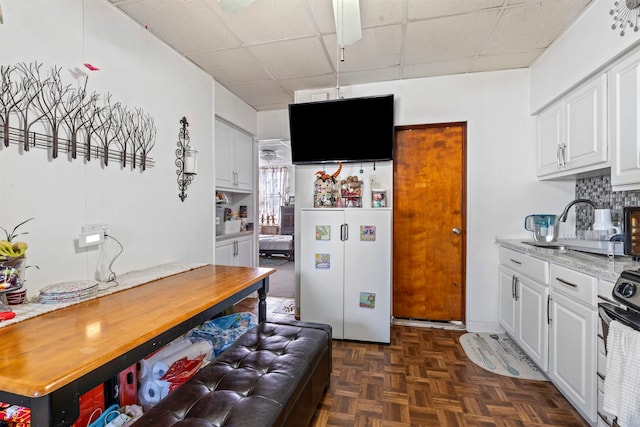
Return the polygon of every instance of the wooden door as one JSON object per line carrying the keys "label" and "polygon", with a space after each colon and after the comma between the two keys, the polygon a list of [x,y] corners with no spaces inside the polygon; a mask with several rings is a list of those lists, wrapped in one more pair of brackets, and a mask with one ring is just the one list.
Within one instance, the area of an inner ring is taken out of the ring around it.
{"label": "wooden door", "polygon": [[464,321],[465,271],[465,183],[466,123],[443,124],[397,127],[394,156],[394,175],[393,228],[394,234],[393,253],[393,316],[399,318],[444,321]]}

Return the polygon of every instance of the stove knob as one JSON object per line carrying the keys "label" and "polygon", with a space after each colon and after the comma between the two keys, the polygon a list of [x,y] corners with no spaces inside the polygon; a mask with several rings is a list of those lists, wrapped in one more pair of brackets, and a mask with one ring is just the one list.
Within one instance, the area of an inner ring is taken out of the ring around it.
{"label": "stove knob", "polygon": [[617,290],[620,295],[626,298],[630,298],[631,297],[635,294],[636,290],[636,286],[634,283],[624,282],[619,285]]}

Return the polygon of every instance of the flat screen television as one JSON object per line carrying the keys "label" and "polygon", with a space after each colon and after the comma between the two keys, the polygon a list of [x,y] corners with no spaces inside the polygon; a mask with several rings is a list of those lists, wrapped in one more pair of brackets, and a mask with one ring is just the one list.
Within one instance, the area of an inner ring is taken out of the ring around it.
{"label": "flat screen television", "polygon": [[394,95],[389,95],[376,96],[293,104],[289,104],[289,120],[292,164],[305,164],[339,162],[366,162],[392,160],[394,140]]}

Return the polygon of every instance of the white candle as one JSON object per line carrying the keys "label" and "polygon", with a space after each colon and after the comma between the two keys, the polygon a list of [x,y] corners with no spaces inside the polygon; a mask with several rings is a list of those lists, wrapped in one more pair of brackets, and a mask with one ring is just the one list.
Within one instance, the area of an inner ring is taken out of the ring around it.
{"label": "white candle", "polygon": [[197,171],[196,172],[197,166],[197,151],[188,149],[189,150],[185,150],[184,164],[183,171],[186,174],[195,175]]}

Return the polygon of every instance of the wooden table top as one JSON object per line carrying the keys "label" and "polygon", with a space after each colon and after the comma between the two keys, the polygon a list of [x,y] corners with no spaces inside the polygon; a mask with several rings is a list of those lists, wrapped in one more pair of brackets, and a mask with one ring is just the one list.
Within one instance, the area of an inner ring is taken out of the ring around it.
{"label": "wooden table top", "polygon": [[30,397],[38,397],[46,395],[94,370],[216,304],[221,302],[273,273],[275,269],[209,265],[157,280],[35,317],[0,329],[0,390]]}

